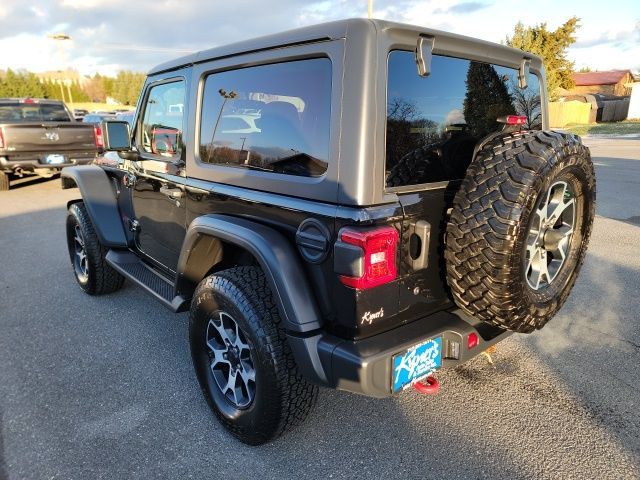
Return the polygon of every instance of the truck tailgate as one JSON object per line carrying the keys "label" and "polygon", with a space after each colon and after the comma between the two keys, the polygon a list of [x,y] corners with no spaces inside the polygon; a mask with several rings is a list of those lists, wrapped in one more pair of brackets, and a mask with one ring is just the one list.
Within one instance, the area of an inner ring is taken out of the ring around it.
{"label": "truck tailgate", "polygon": [[96,150],[93,126],[89,124],[46,122],[42,123],[9,124],[2,125],[5,149],[9,155],[13,152],[19,153],[34,152],[43,152],[52,153],[56,152],[87,151]]}

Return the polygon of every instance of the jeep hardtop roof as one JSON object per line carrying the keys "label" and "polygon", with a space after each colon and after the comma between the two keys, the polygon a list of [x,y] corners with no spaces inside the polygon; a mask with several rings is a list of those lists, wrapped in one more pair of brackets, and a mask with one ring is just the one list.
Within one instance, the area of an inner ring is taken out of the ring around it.
{"label": "jeep hardtop roof", "polygon": [[[174,59],[156,66],[147,73],[151,75],[210,60],[298,44],[347,38],[352,30],[368,30],[370,35],[374,35],[390,30],[403,30],[426,34],[441,38],[445,37],[455,42],[457,40],[466,43],[472,42],[480,56],[495,56],[499,58],[506,57],[516,59],[522,58],[523,54],[521,50],[491,42],[470,37],[418,26],[383,20],[371,19],[354,18],[309,26],[246,40],[201,51]],[[537,70],[541,70],[542,62],[540,58],[527,52],[526,56],[532,60],[532,66]]]}

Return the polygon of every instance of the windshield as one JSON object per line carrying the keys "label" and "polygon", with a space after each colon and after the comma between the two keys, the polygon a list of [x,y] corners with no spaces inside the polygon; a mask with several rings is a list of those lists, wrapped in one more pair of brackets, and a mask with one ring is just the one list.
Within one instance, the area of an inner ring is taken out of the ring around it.
{"label": "windshield", "polygon": [[71,118],[62,104],[49,104],[27,103],[17,103],[4,103],[0,104],[0,123],[11,123],[34,122],[45,121],[70,122]]}

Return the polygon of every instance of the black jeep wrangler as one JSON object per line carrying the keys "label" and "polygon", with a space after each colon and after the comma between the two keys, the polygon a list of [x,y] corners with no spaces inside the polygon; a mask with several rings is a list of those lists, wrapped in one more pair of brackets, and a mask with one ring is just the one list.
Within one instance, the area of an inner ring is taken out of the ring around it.
{"label": "black jeep wrangler", "polygon": [[105,150],[116,151],[92,166],[63,169],[63,188],[78,187],[83,198],[70,202],[67,223],[68,249],[77,280],[85,292],[95,295],[116,291],[127,278],[175,312],[190,310],[189,335],[194,366],[204,394],[223,425],[243,442],[261,445],[304,420],[315,402],[318,385],[379,397],[393,395],[410,386],[428,392],[438,388],[433,372],[462,364],[514,332],[528,333],[543,327],[565,302],[583,261],[594,217],[595,179],[589,152],[577,136],[548,131],[543,66],[539,58],[515,49],[428,29],[388,22],[357,19],[314,26],[197,53],[153,68],[146,80],[131,133],[126,122],[104,123]]}

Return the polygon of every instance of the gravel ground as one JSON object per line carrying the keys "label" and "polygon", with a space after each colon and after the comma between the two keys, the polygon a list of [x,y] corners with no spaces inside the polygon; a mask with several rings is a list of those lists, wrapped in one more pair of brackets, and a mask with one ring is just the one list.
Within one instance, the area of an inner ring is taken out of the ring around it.
{"label": "gravel ground", "polygon": [[640,478],[640,318],[637,314],[640,298],[640,140],[588,139],[596,162],[599,185],[598,214],[586,264],[572,296],[554,321],[535,335],[514,335],[499,345],[493,366],[481,357],[455,370],[440,372],[441,392],[436,396],[422,396],[410,391],[391,399],[378,400],[322,389],[317,407],[304,425],[270,445],[254,448],[237,443],[216,423],[200,392],[191,366],[186,333],[187,315],[173,315],[141,291],[129,285],[114,295],[92,298],[83,294],[74,282],[64,240],[65,203],[77,192],[60,190],[58,181],[22,181],[13,191],[0,193],[0,242],[4,253],[0,270],[0,479],[238,478],[537,478],[616,479]]}

